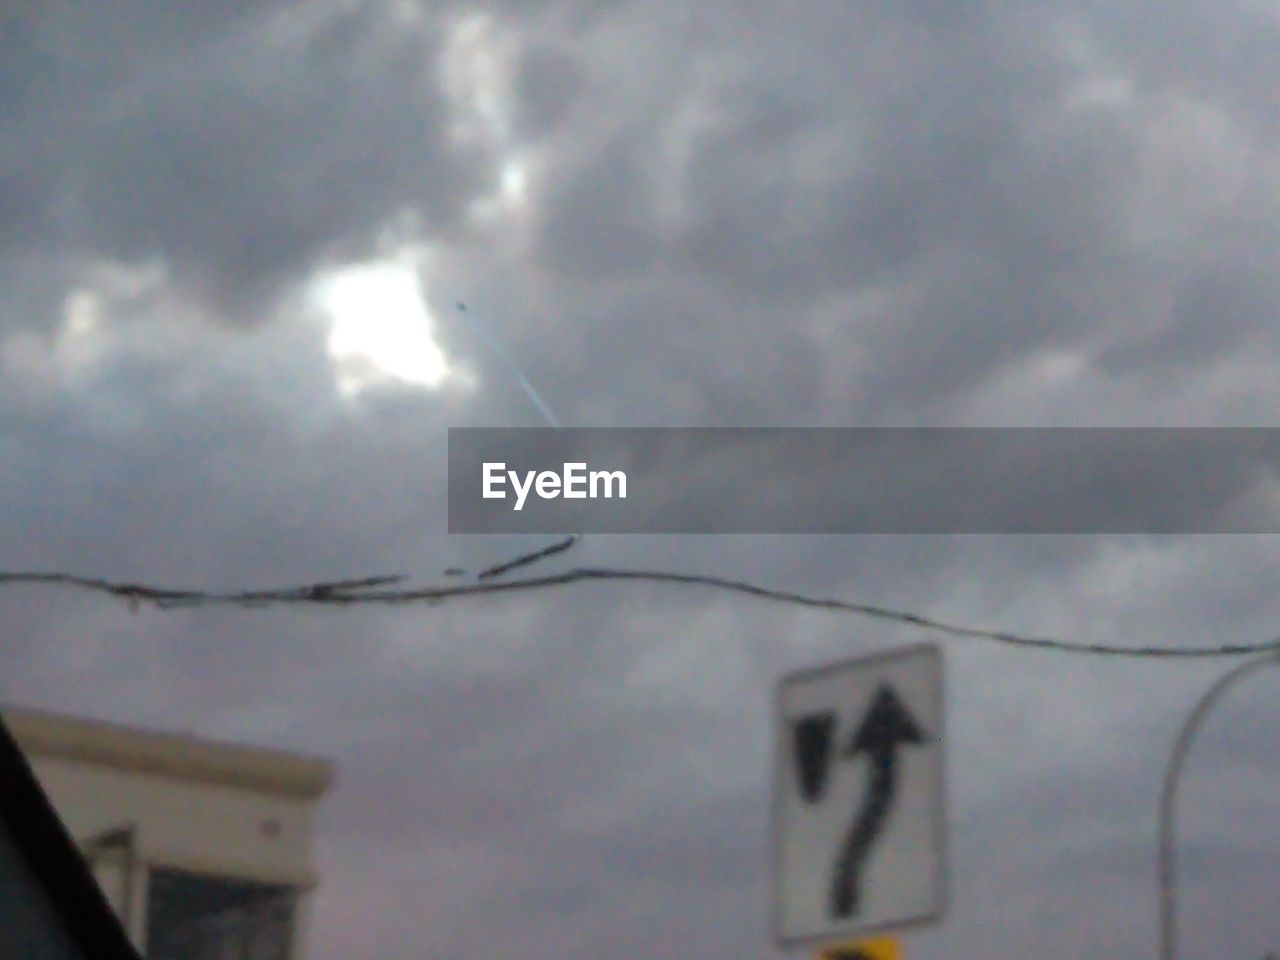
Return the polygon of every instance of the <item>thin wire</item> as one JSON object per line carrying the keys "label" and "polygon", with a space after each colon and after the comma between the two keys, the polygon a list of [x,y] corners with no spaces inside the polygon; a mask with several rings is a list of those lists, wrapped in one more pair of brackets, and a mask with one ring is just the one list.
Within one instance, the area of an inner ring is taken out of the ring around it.
{"label": "thin wire", "polygon": [[484,580],[503,575],[514,569],[530,565],[550,557],[567,551],[580,541],[581,535],[575,534],[567,537],[563,540],[540,549],[490,567],[477,574],[477,580]]}
{"label": "thin wire", "polygon": [[1066,653],[1135,658],[1198,658],[1235,657],[1280,651],[1280,636],[1263,642],[1199,646],[1127,646],[1039,637],[959,625],[920,614],[864,603],[769,588],[743,581],[711,575],[621,568],[583,567],[554,574],[503,581],[396,589],[378,589],[404,581],[402,576],[389,576],[325,582],[288,588],[223,593],[162,588],[144,584],[119,582],[59,572],[0,572],[0,585],[37,584],[69,586],[106,594],[125,601],[134,609],[144,603],[163,609],[220,605],[250,608],[289,605],[353,606],[357,605],[438,604],[520,591],[534,591],[589,582],[636,581],[710,588],[793,605],[901,623],[960,638],[979,639],[1014,647]]}
{"label": "thin wire", "polygon": [[476,318],[471,314],[466,304],[458,300],[456,304],[457,312],[466,318],[473,329],[481,335],[490,348],[509,369],[523,389],[526,395],[537,408],[547,422],[552,428],[561,429],[561,423],[513,358],[496,337]]}
{"label": "thin wire", "polygon": [[[561,423],[514,359],[505,349],[499,340],[476,318],[472,316],[466,304],[458,300],[455,305],[457,310],[483,338],[492,350],[508,367],[522,387],[526,395],[553,429],[563,430]],[[506,562],[491,566],[477,574],[477,580],[485,580],[504,575],[512,570],[530,565],[569,549],[581,541],[585,535],[579,532],[570,535],[564,540]]]}

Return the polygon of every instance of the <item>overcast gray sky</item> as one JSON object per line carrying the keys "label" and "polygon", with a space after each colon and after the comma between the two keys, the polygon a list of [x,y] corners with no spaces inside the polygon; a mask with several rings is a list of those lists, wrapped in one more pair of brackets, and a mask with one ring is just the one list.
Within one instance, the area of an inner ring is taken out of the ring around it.
{"label": "overcast gray sky", "polygon": [[[447,535],[446,427],[543,425],[542,416],[485,338],[501,341],[562,423],[575,426],[1274,425],[1280,353],[1280,8],[1272,2],[1081,2],[493,0],[489,3],[8,0],[0,17],[0,532],[4,565],[218,589],[396,572],[430,583],[455,564],[472,570],[546,541]],[[102,598],[34,587],[6,590],[0,694],[7,701],[323,753],[340,767],[322,822],[314,960],[774,956],[767,913],[771,697],[781,673],[929,637],[923,631],[666,585],[592,585],[425,609],[130,612]],[[906,936],[910,958],[1153,956],[1155,816],[1160,774],[1178,724],[1198,692],[1227,665],[1094,660],[946,639],[952,901],[944,923]],[[730,575],[1010,630],[1134,645],[1257,641],[1280,631],[1275,537],[595,537],[545,566],[620,564]],[[1220,708],[1187,766],[1183,829],[1186,954],[1255,960],[1280,946],[1276,693],[1279,677],[1260,675]]]}

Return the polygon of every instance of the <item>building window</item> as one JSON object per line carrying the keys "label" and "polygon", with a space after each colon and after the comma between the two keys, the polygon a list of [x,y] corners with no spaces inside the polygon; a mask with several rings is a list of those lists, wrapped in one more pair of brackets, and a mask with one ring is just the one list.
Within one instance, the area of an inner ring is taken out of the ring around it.
{"label": "building window", "polygon": [[156,868],[150,874],[146,948],[147,960],[289,960],[297,895],[292,888]]}

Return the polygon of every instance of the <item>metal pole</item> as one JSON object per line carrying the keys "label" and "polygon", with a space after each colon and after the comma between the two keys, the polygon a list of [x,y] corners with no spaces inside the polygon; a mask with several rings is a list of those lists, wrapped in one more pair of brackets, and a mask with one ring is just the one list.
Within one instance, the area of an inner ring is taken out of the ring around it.
{"label": "metal pole", "polygon": [[1181,770],[1195,734],[1211,707],[1237,682],[1266,666],[1280,665],[1280,654],[1270,654],[1239,666],[1217,680],[1206,692],[1196,704],[1181,730],[1175,743],[1166,770],[1162,787],[1159,816],[1159,860],[1160,960],[1174,960],[1176,943],[1174,833],[1175,798]]}

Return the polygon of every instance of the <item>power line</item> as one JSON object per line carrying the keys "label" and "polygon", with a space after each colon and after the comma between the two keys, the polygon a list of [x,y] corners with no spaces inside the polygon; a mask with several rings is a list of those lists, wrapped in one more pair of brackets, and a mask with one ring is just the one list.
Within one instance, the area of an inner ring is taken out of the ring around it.
{"label": "power line", "polygon": [[568,550],[578,543],[581,538],[581,534],[575,534],[541,549],[517,557],[511,560],[489,567],[477,574],[477,580],[484,580],[503,575],[514,569],[530,565]]}
{"label": "power line", "polygon": [[[959,625],[916,613],[865,603],[764,587],[745,581],[713,575],[667,571],[602,567],[581,567],[554,574],[499,581],[485,580],[476,583],[387,589],[404,581],[402,575],[322,582],[289,588],[219,592],[172,589],[58,572],[0,572],[0,586],[34,584],[69,586],[101,593],[126,601],[134,610],[142,603],[165,609],[220,605],[250,608],[290,605],[334,606],[426,604],[433,605],[521,591],[534,591],[590,582],[642,582],[710,588],[792,605],[901,623],[956,637],[979,639],[1024,649],[1133,658],[1192,658],[1235,657],[1280,651],[1280,636],[1263,642],[1197,646],[1127,646],[1033,636]],[[525,565],[573,545],[566,540],[545,551],[519,558],[511,564]]]}

